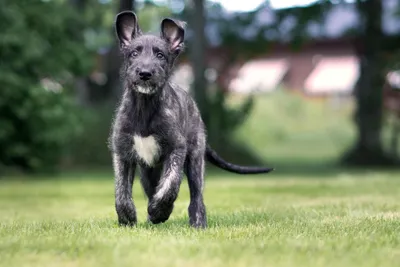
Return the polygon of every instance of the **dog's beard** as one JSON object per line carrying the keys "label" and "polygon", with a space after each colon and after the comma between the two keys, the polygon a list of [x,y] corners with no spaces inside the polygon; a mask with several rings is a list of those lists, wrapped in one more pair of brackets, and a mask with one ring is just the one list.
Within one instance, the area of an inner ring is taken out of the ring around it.
{"label": "dog's beard", "polygon": [[154,94],[157,90],[157,86],[154,82],[148,81],[139,81],[141,82],[136,82],[131,85],[132,89],[137,92],[143,94]]}
{"label": "dog's beard", "polygon": [[152,94],[156,92],[154,91],[156,91],[154,87],[152,87],[144,85],[137,85],[135,88],[136,91],[143,94]]}

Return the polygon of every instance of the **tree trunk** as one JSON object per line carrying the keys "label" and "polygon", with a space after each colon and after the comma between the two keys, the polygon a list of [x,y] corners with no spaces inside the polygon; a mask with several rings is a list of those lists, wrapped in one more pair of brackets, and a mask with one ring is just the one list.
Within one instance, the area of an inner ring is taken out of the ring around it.
{"label": "tree trunk", "polygon": [[[122,60],[119,51],[118,43],[117,42],[114,28],[112,28],[112,35],[114,38],[114,45],[111,47],[106,56],[106,68],[107,81],[105,85],[106,89],[110,94],[112,100],[115,101],[119,98],[122,92],[122,88],[120,80],[120,69]],[[118,9],[118,13],[127,10],[134,11],[135,1],[133,0],[120,0],[119,8]]]}
{"label": "tree trunk", "polygon": [[134,9],[134,4],[135,0],[120,0],[119,11],[120,12],[127,10],[133,11]]}
{"label": "tree trunk", "polygon": [[390,144],[391,144],[390,148],[390,152],[393,158],[398,159],[398,144],[400,132],[400,123],[399,118],[400,120],[400,114],[396,112],[395,113],[393,117],[393,121],[392,132],[391,140]]}
{"label": "tree trunk", "polygon": [[192,23],[194,32],[191,50],[192,63],[194,75],[194,81],[193,86],[194,96],[201,112],[203,119],[207,124],[208,118],[207,106],[208,102],[207,95],[207,81],[205,77],[206,63],[206,47],[205,26],[205,21],[204,0],[193,0],[191,12],[192,16]]}
{"label": "tree trunk", "polygon": [[[75,83],[76,100],[78,104],[84,106],[89,104],[90,100],[89,86],[88,85],[87,77],[77,77],[75,80],[74,85]],[[81,16],[83,16],[86,8],[87,6],[87,0],[70,0],[70,2]]]}
{"label": "tree trunk", "polygon": [[345,164],[366,166],[369,165],[386,165],[392,163],[389,157],[384,154],[381,139],[383,99],[382,98],[382,92],[384,84],[384,63],[382,59],[381,46],[383,41],[382,22],[382,2],[374,0],[362,1],[358,0],[358,7],[361,18],[363,30],[361,38],[361,46],[358,50],[360,62],[360,76],[356,87],[355,93],[357,104],[357,109],[355,115],[355,121],[357,129],[357,138],[355,146],[352,149],[343,159]]}

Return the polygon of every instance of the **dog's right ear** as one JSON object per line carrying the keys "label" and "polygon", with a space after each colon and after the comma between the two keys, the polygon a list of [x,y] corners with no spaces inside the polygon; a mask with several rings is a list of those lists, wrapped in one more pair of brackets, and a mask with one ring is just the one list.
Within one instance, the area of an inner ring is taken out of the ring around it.
{"label": "dog's right ear", "polygon": [[128,46],[132,40],[133,39],[138,35],[142,32],[141,31],[138,24],[137,17],[135,13],[131,11],[125,11],[118,13],[116,16],[115,26],[120,45],[121,47]]}

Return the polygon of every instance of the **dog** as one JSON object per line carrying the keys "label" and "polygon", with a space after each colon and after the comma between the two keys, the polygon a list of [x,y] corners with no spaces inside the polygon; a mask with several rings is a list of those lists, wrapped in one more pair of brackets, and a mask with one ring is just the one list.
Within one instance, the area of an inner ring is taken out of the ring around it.
{"label": "dog", "polygon": [[148,199],[148,222],[155,224],[163,223],[169,219],[179,192],[184,173],[187,177],[190,193],[190,203],[188,208],[189,225],[195,228],[207,228],[206,208],[203,199],[205,160],[225,170],[241,174],[268,173],[274,169],[270,168],[239,166],[225,161],[207,144],[205,127],[198,108],[189,93],[170,82],[171,75],[175,61],[184,48],[185,22],[165,17],[161,22],[159,35],[143,34],[139,26],[136,14],[130,11],[124,11],[116,15],[115,28],[123,61],[121,68],[121,77],[123,85],[123,94],[112,123],[109,145],[112,156],[115,179],[115,207],[120,225],[135,225],[137,221],[136,211],[132,196],[132,189],[136,168],[139,169],[140,182]]}

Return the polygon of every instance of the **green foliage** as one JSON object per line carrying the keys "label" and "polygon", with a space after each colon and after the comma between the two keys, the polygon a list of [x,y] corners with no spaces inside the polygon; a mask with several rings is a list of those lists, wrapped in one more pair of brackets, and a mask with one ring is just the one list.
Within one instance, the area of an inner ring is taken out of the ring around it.
{"label": "green foliage", "polygon": [[146,1],[140,7],[137,12],[140,25],[141,28],[143,32],[151,32],[158,33],[160,30],[160,26],[161,18],[167,17],[171,16],[171,10],[167,7],[169,6],[159,4],[159,5],[155,4],[150,1]]}
{"label": "green foliage", "polygon": [[[295,172],[305,168],[318,169],[327,164],[335,165],[342,154],[354,140],[356,133],[350,116],[354,109],[354,100],[350,98],[334,99],[312,99],[306,98],[289,91],[282,90],[263,94],[259,94],[255,97],[253,111],[243,125],[234,133],[235,139],[246,145],[254,153],[260,157],[268,160],[267,164],[276,167],[279,172],[291,169]],[[231,105],[235,106],[243,102],[242,95],[232,95],[229,101]]]}
{"label": "green foliage", "polygon": [[38,85],[36,86],[30,85],[27,90],[23,87],[6,87],[2,89],[0,101],[0,147],[2,148],[0,152],[0,162],[6,165],[16,165],[26,170],[49,170],[55,166],[68,145],[70,140],[79,129],[79,119],[76,108],[70,98],[63,93],[50,92]]}
{"label": "green foliage", "polygon": [[233,132],[243,123],[251,111],[253,106],[253,98],[251,97],[246,98],[245,102],[240,106],[236,107],[232,107],[228,105],[226,100],[226,96],[223,90],[219,88],[216,88],[213,96],[209,98],[208,108],[209,112],[208,121],[205,121],[207,128],[209,140],[210,139],[217,142],[220,142],[222,137],[225,141],[231,137]]}
{"label": "green foliage", "polygon": [[83,39],[81,30],[84,26],[80,18],[68,5],[52,1],[40,1],[22,0],[18,1],[8,0],[2,0],[0,8],[0,25],[2,25],[0,35],[1,58],[0,71],[3,77],[8,75],[11,80],[29,79],[37,83],[38,77],[48,76],[53,77],[58,77],[66,70],[75,74],[82,74],[89,67],[84,59],[86,51],[82,42]]}
{"label": "green foliage", "polygon": [[207,116],[203,117],[207,130],[208,143],[223,157],[227,160],[240,164],[262,164],[262,162],[252,151],[248,149],[247,144],[235,141],[234,134],[244,123],[253,110],[253,105],[254,101],[252,96],[247,97],[239,104],[233,106],[228,103],[228,95],[221,88],[217,87],[213,90],[214,93],[208,97],[207,110]]}
{"label": "green foliage", "polygon": [[86,25],[84,32],[86,46],[94,51],[113,44],[114,36],[110,33],[113,33],[113,25],[115,17],[115,11],[118,7],[119,1],[109,1],[87,0],[68,0],[71,2],[75,2],[76,11],[80,13],[80,17]]}
{"label": "green foliage", "polygon": [[79,129],[78,111],[69,96],[68,88],[72,85],[74,75],[84,75],[90,66],[83,40],[83,24],[80,18],[67,4],[58,1],[2,0],[0,6],[0,86],[0,164],[17,166],[30,171],[47,170],[54,169],[69,141]]}
{"label": "green foliage", "polygon": [[97,107],[97,105],[90,108],[86,109],[87,113],[85,113],[85,122],[82,128],[84,130],[71,143],[69,152],[68,167],[79,168],[111,168],[112,161],[110,152],[107,146],[112,120],[115,111],[115,107],[114,103],[103,103]]}

